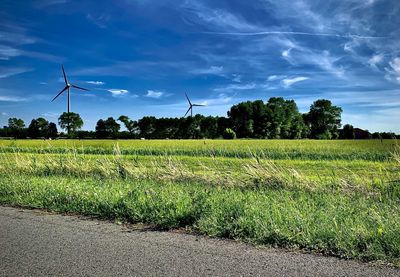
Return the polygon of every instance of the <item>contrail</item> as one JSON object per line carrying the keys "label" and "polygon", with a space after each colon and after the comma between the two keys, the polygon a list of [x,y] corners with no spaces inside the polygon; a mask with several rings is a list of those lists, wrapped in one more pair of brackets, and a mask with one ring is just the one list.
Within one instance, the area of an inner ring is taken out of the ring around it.
{"label": "contrail", "polygon": [[266,35],[287,34],[291,35],[312,36],[324,36],[329,37],[350,38],[369,39],[373,39],[386,38],[388,37],[374,36],[365,36],[350,34],[341,35],[341,34],[319,33],[298,32],[292,31],[264,31],[262,32],[201,32],[202,34],[219,35],[240,36],[259,36]]}

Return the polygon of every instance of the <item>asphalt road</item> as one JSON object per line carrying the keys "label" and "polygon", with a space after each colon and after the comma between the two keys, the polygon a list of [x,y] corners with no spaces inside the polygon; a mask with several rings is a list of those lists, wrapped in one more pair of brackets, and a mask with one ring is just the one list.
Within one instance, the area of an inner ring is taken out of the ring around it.
{"label": "asphalt road", "polygon": [[134,229],[108,222],[80,218],[76,216],[57,215],[35,210],[25,210],[6,207],[0,207],[0,276],[151,276],[380,276],[400,276],[400,270],[388,267],[369,265],[354,261],[347,261],[329,257],[297,253],[274,249],[258,249],[248,245],[226,240],[213,239],[175,232],[150,231],[145,229]]}

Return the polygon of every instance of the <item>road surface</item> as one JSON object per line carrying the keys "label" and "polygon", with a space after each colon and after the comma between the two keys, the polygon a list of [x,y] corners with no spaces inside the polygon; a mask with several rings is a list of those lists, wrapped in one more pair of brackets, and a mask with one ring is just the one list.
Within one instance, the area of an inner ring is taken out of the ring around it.
{"label": "road surface", "polygon": [[0,206],[0,276],[159,276],[380,276],[400,276],[400,271],[394,268],[373,266],[355,261],[347,261],[334,258],[308,254],[295,253],[276,249],[258,249],[248,245],[227,240],[213,239],[175,232],[150,231],[145,229],[136,230],[125,226],[103,221],[84,219],[74,216],[57,215],[37,210],[26,210]]}

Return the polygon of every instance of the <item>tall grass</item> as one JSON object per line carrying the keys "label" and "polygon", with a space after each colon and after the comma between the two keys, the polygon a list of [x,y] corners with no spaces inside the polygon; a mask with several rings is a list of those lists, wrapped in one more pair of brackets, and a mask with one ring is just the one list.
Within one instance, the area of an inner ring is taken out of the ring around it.
{"label": "tall grass", "polygon": [[356,162],[353,168],[346,168],[352,163],[332,162],[295,162],[268,160],[252,153],[252,159],[224,159],[213,157],[207,158],[167,156],[124,156],[116,146],[113,155],[87,155],[72,151],[67,154],[53,154],[39,155],[32,153],[20,153],[4,154],[0,156],[0,170],[11,175],[52,176],[64,176],[80,178],[118,179],[141,180],[150,180],[183,182],[190,181],[215,186],[227,186],[244,187],[256,189],[264,187],[285,188],[296,188],[306,190],[316,190],[330,192],[334,190],[349,193],[356,191],[368,194],[382,195],[389,192],[395,196],[400,194],[396,183],[400,178],[400,163],[391,163],[379,164],[362,161]]}
{"label": "tall grass", "polygon": [[[324,160],[313,159],[303,160],[277,160],[269,157],[255,147],[248,149],[240,149],[230,145],[229,152],[240,151],[248,158],[229,158],[212,155],[196,156],[197,152],[184,156],[170,155],[165,151],[160,155],[125,155],[125,144],[114,144],[104,153],[89,153],[84,146],[76,148],[70,145],[61,151],[38,155],[34,150],[41,146],[23,145],[3,146],[12,150],[0,155],[0,203],[5,204],[41,208],[62,212],[72,212],[131,222],[153,223],[162,228],[185,228],[208,235],[242,240],[256,244],[264,244],[315,251],[330,255],[365,260],[381,260],[400,266],[400,150],[395,148],[387,154],[388,146],[376,151],[385,156],[385,161],[361,159],[337,159],[341,154],[340,150],[332,150],[330,154],[337,158]],[[299,151],[307,152],[313,146],[309,144]],[[272,151],[278,151],[275,146],[271,146]],[[330,151],[321,149],[316,152]]]}
{"label": "tall grass", "polygon": [[316,251],[331,255],[366,260],[379,260],[399,264],[400,254],[400,211],[398,202],[385,198],[378,200],[374,197],[356,193],[346,194],[335,192],[327,193],[295,189],[277,188],[267,186],[256,190],[233,187],[209,186],[194,182],[180,182],[147,180],[137,181],[117,179],[79,178],[52,176],[46,178],[22,175],[8,176],[0,174],[0,203],[47,209],[60,212],[72,212],[131,222],[141,222],[155,224],[161,228],[185,227],[207,235],[243,240],[257,244],[265,244]]}
{"label": "tall grass", "polygon": [[[395,149],[396,141],[392,140],[387,140],[382,143],[376,140],[356,141],[342,141],[284,140],[243,140],[235,141],[203,140],[205,141],[193,140],[184,141],[174,140],[153,140],[151,141],[118,141],[121,153],[125,155],[164,155],[218,157],[249,158],[254,153],[269,159],[288,159],[311,160],[357,160],[384,161],[390,159],[391,152]],[[44,154],[51,153],[58,153],[62,154],[70,152],[72,150],[84,154],[112,154],[115,141],[76,141],[72,140],[64,141],[45,141],[39,140],[11,141],[0,140],[0,153],[20,152]]]}

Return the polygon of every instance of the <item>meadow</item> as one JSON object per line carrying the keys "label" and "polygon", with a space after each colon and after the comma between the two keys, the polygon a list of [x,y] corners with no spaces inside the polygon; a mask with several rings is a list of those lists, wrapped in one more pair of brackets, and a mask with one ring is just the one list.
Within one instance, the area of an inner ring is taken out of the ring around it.
{"label": "meadow", "polygon": [[234,239],[260,245],[267,245],[323,253],[327,255],[400,265],[400,149],[395,140],[331,141],[299,140],[115,140],[0,140],[0,204],[46,209],[58,212],[77,213],[124,222],[153,224],[159,228],[183,228],[190,232]]}

